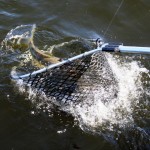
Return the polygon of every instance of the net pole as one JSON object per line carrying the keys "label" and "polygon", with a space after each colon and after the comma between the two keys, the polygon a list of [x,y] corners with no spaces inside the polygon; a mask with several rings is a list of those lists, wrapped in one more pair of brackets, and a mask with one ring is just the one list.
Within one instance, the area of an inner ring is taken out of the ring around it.
{"label": "net pole", "polygon": [[111,43],[106,43],[101,46],[102,47],[102,51],[109,52],[114,52],[129,53],[137,53],[146,54],[150,54],[150,47],[145,47],[131,46],[124,46],[123,44]]}
{"label": "net pole", "polygon": [[[44,72],[55,67],[58,67],[62,65],[73,61],[84,57],[92,54],[99,51],[111,52],[115,52],[130,53],[141,53],[150,54],[150,47],[146,47],[130,46],[125,46],[118,44],[113,44],[105,43],[101,45],[98,45],[97,43],[97,48],[90,51],[88,51],[79,55],[73,57],[68,59],[55,64],[53,64],[38,70],[31,73],[30,73],[23,75],[19,76],[14,74],[11,74],[11,78],[15,80],[20,79],[26,78],[33,75],[37,75],[36,74]],[[98,43],[101,44],[101,42]]]}

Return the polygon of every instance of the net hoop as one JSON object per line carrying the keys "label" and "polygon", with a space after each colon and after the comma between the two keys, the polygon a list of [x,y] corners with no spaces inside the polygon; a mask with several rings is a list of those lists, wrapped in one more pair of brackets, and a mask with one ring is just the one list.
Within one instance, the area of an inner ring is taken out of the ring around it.
{"label": "net hoop", "polygon": [[99,47],[97,48],[84,53],[78,55],[70,58],[66,60],[64,60],[58,63],[49,65],[49,66],[43,68],[36,71],[34,71],[31,73],[26,74],[19,76],[11,73],[11,77],[14,81],[15,80],[26,78],[30,76],[38,74],[46,71],[51,69],[55,67],[58,67],[65,64],[73,61],[84,57],[95,53],[99,51],[102,51],[102,47]]}
{"label": "net hoop", "polygon": [[16,81],[17,83],[22,85],[32,90],[37,94],[44,95],[49,99],[55,102],[67,104],[71,102],[75,102],[76,104],[89,98],[93,99],[96,93],[106,91],[110,94],[106,99],[106,96],[101,97],[101,101],[105,103],[109,102],[112,99],[117,96],[117,81],[109,64],[105,55],[102,51],[102,47],[106,45],[104,43],[102,46],[70,58],[61,62],[54,64],[48,66],[38,70],[22,75],[18,75],[16,70],[11,72],[11,78]]}

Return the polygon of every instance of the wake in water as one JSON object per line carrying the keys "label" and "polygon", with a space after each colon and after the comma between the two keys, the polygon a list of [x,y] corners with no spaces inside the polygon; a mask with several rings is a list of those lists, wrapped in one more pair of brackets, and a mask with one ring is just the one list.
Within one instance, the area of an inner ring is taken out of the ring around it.
{"label": "wake in water", "polygon": [[[82,82],[82,80],[88,80],[87,88],[82,89],[82,92],[92,90],[90,95],[81,100],[76,103],[74,101],[70,101],[64,105],[60,105],[57,101],[53,101],[44,94],[38,98],[37,97],[38,93],[29,87],[27,91],[21,79],[16,84],[21,92],[28,92],[29,98],[37,107],[37,109],[47,110],[49,111],[53,106],[53,102],[58,105],[59,105],[59,109],[64,111],[72,115],[82,130],[94,133],[103,135],[106,139],[118,141],[122,134],[123,130],[127,127],[133,128],[133,133],[138,132],[142,134],[147,141],[145,145],[149,142],[148,135],[141,129],[137,127],[135,131],[134,125],[136,125],[135,118],[135,109],[138,105],[140,108],[140,100],[144,92],[142,81],[142,73],[149,75],[149,71],[145,68],[140,66],[138,62],[134,61],[123,63],[121,61],[121,56],[114,56],[108,53],[104,53],[97,57],[95,53],[92,57],[98,58],[100,59],[94,59],[93,64],[89,64],[94,66],[91,74],[86,74],[78,81]],[[53,53],[55,48],[59,54],[61,48],[65,49],[66,47],[71,48],[72,45],[70,42],[68,42],[47,48]],[[83,48],[90,50],[92,46],[82,46],[83,43],[80,43],[81,52]],[[117,129],[117,135],[114,135],[116,131]],[[74,45],[79,44],[77,41]],[[5,39],[9,39],[7,35]],[[35,68],[30,69],[35,71]],[[126,135],[130,137],[129,133]],[[27,68],[29,67],[26,62]],[[14,37],[17,35],[13,35],[13,39]],[[128,57],[125,59],[131,59]],[[22,32],[20,35],[22,36]],[[71,45],[70,47],[67,45]]]}
{"label": "wake in water", "polygon": [[[120,66],[118,61],[109,54],[105,54],[111,68],[115,74],[118,82],[118,90],[117,97],[112,97],[111,101],[110,102],[105,104],[102,102],[102,98],[108,99],[110,96],[111,89],[110,91],[106,91],[105,89],[98,91],[93,91],[94,93],[94,97],[90,98],[89,98],[80,105],[74,106],[72,103],[72,107],[67,108],[76,116],[76,118],[82,122],[81,127],[83,124],[83,129],[85,125],[90,127],[94,130],[98,129],[99,131],[99,127],[104,124],[103,128],[107,128],[107,127],[111,130],[113,130],[113,125],[118,125],[123,127],[131,123],[131,125],[134,121],[132,116],[133,112],[133,100],[135,105],[139,104],[138,103],[139,95],[143,92],[141,89],[142,84],[141,81],[141,72],[147,72],[147,70],[145,69],[140,68],[136,62],[133,62],[123,65]],[[87,104],[90,103],[90,105]]]}

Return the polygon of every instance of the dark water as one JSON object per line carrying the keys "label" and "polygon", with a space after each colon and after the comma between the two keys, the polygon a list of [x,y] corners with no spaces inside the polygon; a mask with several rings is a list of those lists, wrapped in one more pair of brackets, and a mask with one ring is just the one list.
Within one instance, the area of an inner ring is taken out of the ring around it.
{"label": "dark water", "polygon": [[[133,107],[130,107],[132,113],[125,116],[128,121],[132,116],[132,121],[127,125],[124,121],[125,127],[120,127],[118,121],[117,123],[107,122],[113,125],[113,129],[105,128],[105,125],[95,129],[83,129],[79,120],[76,121],[73,115],[69,114],[54,107],[42,111],[37,108],[26,95],[19,92],[15,85],[10,79],[10,74],[12,67],[16,65],[16,60],[12,53],[6,53],[1,51],[0,54],[0,117],[0,149],[5,150],[18,150],[22,149],[29,150],[74,150],[78,149],[85,150],[102,150],[119,149],[127,150],[129,149],[140,150],[150,149],[150,101],[149,90],[150,84],[149,73],[139,73],[143,78],[137,78],[136,84],[140,79],[140,84],[136,92],[137,100],[131,99]],[[86,38],[92,38],[103,37],[105,41],[122,42],[127,45],[132,45],[149,46],[150,33],[150,1],[146,0],[124,0],[109,29],[107,31],[107,28],[116,11],[121,4],[121,0],[96,0],[94,1],[86,0],[81,1],[77,0],[43,0],[22,0],[18,1],[14,0],[0,0],[0,28],[1,32],[0,37],[0,41],[2,41],[10,30],[20,25],[31,24],[36,24],[39,32],[39,39],[42,35],[41,42],[37,43],[39,47],[44,45],[45,43],[51,45],[61,42],[65,42],[69,38],[79,37]],[[123,54],[116,57],[111,54],[110,55],[122,63],[137,62],[139,67],[140,67],[150,70],[150,55],[131,55]],[[126,73],[132,73],[133,66]],[[134,83],[130,90],[134,89],[134,85],[138,86]],[[49,44],[48,38],[51,42]],[[129,65],[125,68],[128,69]]]}

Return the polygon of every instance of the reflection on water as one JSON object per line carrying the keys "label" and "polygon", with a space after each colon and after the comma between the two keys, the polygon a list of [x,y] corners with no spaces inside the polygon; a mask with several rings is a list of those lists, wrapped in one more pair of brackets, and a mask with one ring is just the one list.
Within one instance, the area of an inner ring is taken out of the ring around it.
{"label": "reflection on water", "polygon": [[[33,96],[32,90],[28,93],[25,91],[19,92],[22,88],[15,85],[11,80],[9,76],[12,68],[20,63],[18,56],[23,53],[19,50],[15,51],[3,48],[0,52],[0,77],[0,92],[1,96],[0,113],[1,122],[0,127],[0,133],[1,137],[0,142],[2,149],[87,149],[91,150],[106,149],[150,149],[150,136],[149,121],[150,117],[149,90],[150,85],[149,72],[150,68],[149,61],[150,55],[106,54],[106,57],[119,82],[118,98],[110,103],[106,106],[101,102],[99,97],[108,97],[107,93],[95,93],[93,99],[89,99],[81,105],[76,106],[72,105],[68,107],[58,108],[48,100]],[[41,49],[46,50],[52,46],[79,38],[93,38],[102,37],[119,5],[122,0],[98,1],[47,1],[36,0],[16,1],[5,1],[1,0],[0,9],[1,25],[0,23],[1,34],[0,39],[3,40],[8,32],[13,29],[18,25],[31,24],[37,24],[37,31],[35,34],[35,44]],[[120,42],[124,42],[125,44],[147,46],[149,45],[150,3],[148,0],[142,1],[141,0],[133,1],[126,0],[121,7],[104,38],[107,41]]]}

